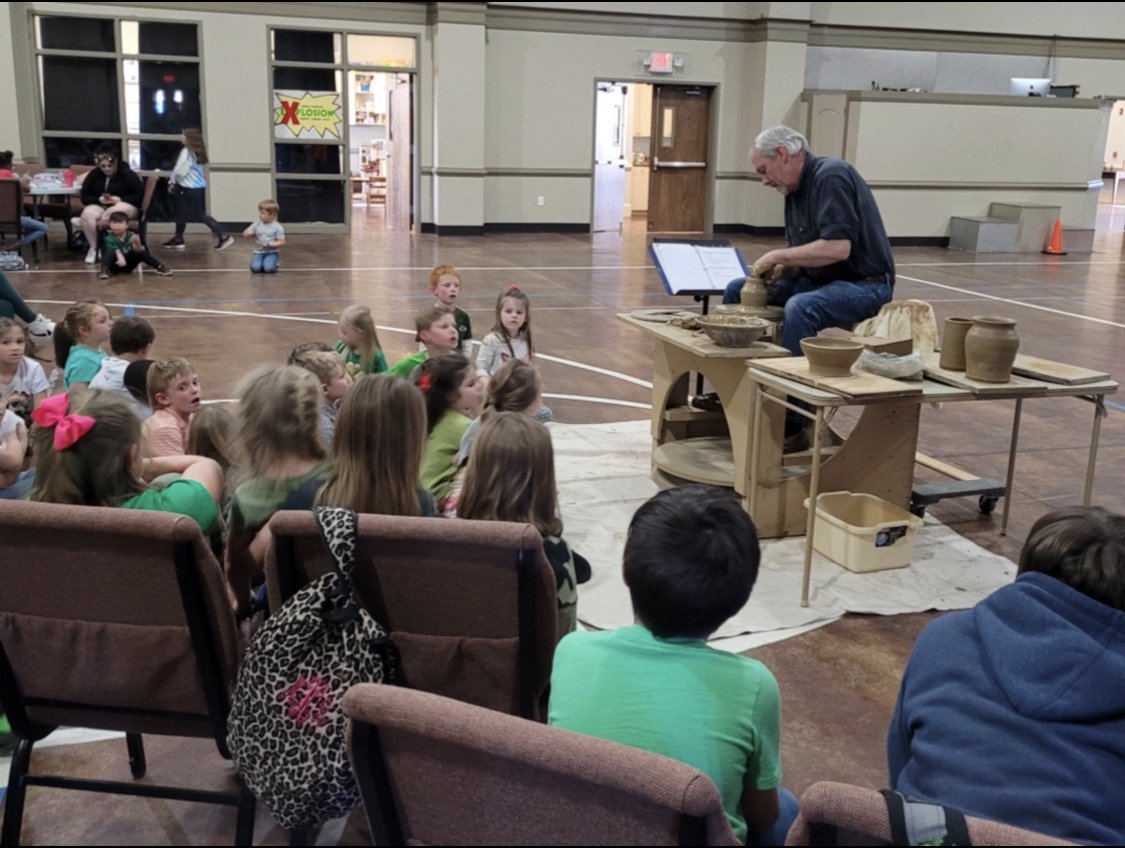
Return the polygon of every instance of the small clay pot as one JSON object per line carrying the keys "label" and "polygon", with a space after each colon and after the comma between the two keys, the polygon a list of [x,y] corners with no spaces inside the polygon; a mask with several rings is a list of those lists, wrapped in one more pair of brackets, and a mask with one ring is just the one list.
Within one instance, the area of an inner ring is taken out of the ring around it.
{"label": "small clay pot", "polygon": [[1019,338],[1015,330],[1016,320],[1004,317],[990,316],[974,316],[972,325],[965,338],[966,376],[973,380],[994,383],[1004,383],[1010,380],[1012,367],[1019,348]]}
{"label": "small clay pot", "polygon": [[945,318],[939,364],[942,369],[954,371],[964,371],[966,367],[965,356],[965,337],[974,322],[971,318]]}
{"label": "small clay pot", "polygon": [[769,292],[768,287],[763,279],[752,274],[746,278],[742,289],[740,301],[743,306],[762,307],[766,306]]}
{"label": "small clay pot", "polygon": [[850,377],[852,367],[861,354],[864,348],[862,343],[848,339],[833,337],[808,337],[800,341],[801,348],[808,361],[810,374],[823,377]]}

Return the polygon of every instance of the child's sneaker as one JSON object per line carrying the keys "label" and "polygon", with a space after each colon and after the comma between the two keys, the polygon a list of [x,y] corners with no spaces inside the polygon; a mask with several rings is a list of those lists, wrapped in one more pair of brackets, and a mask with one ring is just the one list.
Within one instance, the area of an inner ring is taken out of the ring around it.
{"label": "child's sneaker", "polygon": [[107,280],[111,277],[108,271],[103,269],[104,270],[100,271],[97,277],[98,280]]}
{"label": "child's sneaker", "polygon": [[173,271],[164,264],[160,264],[155,270],[155,273],[160,276],[169,276],[173,275]]}
{"label": "child's sneaker", "polygon": [[183,240],[174,238],[173,238],[161,244],[162,248],[182,250],[187,248]]}
{"label": "child's sneaker", "polygon": [[220,251],[225,249],[234,243],[234,238],[229,235],[223,235],[218,241],[214,248],[215,250]]}
{"label": "child's sneaker", "polygon": [[40,313],[33,321],[27,324],[27,335],[37,344],[45,344],[51,341],[55,326],[55,322],[51,321]]}

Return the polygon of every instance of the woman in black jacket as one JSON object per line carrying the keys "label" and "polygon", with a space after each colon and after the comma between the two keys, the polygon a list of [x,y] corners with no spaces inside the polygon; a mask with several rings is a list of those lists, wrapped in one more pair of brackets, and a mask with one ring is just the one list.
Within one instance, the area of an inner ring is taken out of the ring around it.
{"label": "woman in black jacket", "polygon": [[137,217],[142,203],[144,190],[142,180],[125,162],[121,161],[112,146],[101,146],[95,153],[96,168],[87,174],[82,183],[80,198],[84,208],[80,216],[81,226],[90,248],[85,259],[86,264],[95,264],[97,260],[98,229],[108,227],[110,214],[120,211],[126,213],[131,219]]}

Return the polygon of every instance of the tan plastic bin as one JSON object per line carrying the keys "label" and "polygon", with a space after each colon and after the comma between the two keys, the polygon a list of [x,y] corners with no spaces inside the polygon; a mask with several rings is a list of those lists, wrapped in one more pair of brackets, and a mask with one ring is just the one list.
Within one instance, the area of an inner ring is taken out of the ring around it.
{"label": "tan plastic bin", "polygon": [[[819,494],[814,535],[814,550],[852,572],[868,572],[905,567],[912,562],[915,533],[925,522],[907,511],[873,495],[842,491]],[[810,506],[807,498],[804,506]]]}

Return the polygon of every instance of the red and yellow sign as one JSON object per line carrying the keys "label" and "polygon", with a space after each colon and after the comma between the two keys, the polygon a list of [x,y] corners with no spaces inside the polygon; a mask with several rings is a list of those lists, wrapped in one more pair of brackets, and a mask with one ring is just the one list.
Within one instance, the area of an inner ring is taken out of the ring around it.
{"label": "red and yellow sign", "polygon": [[317,92],[290,90],[274,90],[274,138],[296,138],[329,137],[342,138],[343,109],[337,92]]}

